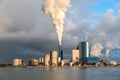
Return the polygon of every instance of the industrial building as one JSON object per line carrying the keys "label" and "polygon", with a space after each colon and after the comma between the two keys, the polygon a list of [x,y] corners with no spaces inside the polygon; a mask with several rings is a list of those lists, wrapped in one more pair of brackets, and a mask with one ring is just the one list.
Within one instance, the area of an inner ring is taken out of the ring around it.
{"label": "industrial building", "polygon": [[77,49],[78,49],[81,56],[81,58],[85,58],[89,57],[89,43],[87,42],[80,42],[77,47]]}
{"label": "industrial building", "polygon": [[86,42],[80,42],[77,47],[77,48],[79,51],[81,58],[80,59],[82,63],[83,64],[87,63],[87,59],[89,56],[89,44],[86,40]]}

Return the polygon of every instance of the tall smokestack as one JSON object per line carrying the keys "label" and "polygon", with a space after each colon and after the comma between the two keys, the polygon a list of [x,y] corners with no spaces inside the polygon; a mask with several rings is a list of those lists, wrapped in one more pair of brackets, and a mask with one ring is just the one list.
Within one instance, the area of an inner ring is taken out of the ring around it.
{"label": "tall smokestack", "polygon": [[62,46],[60,44],[58,47],[58,51],[59,55],[58,56],[60,59],[61,61],[63,58],[63,53]]}
{"label": "tall smokestack", "polygon": [[54,26],[55,27],[59,42],[59,45],[63,44],[60,42],[62,41],[63,27],[65,16],[65,11],[66,13],[68,6],[69,8],[70,2],[70,0],[45,0],[44,8],[44,12],[47,14],[50,14],[51,17],[53,22]]}

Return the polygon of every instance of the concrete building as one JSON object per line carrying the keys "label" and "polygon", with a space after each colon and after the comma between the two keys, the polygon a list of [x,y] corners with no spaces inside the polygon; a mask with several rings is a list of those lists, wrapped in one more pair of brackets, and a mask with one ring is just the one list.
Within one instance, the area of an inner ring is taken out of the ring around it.
{"label": "concrete building", "polygon": [[22,66],[23,64],[23,60],[21,59],[13,59],[12,65],[15,67]]}
{"label": "concrete building", "polygon": [[29,65],[32,66],[38,66],[39,64],[38,60],[36,59],[33,59],[29,60]]}
{"label": "concrete building", "polygon": [[50,54],[51,66],[58,66],[58,52],[56,50],[53,50],[53,52],[52,50]]}
{"label": "concrete building", "polygon": [[48,53],[47,56],[46,54],[44,60],[45,58],[44,62],[45,60],[45,66],[50,66],[50,55]]}
{"label": "concrete building", "polygon": [[73,51],[72,49],[72,62],[78,61],[80,57],[79,50],[74,49]]}

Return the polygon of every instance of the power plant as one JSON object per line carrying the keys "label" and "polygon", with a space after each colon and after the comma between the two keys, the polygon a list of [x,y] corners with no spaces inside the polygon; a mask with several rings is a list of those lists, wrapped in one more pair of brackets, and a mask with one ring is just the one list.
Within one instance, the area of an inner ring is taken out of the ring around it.
{"label": "power plant", "polygon": [[[108,65],[117,65],[117,62],[115,61],[111,61],[105,58],[106,59],[99,58],[101,57],[96,57],[92,55],[90,55],[89,46],[89,42],[87,40],[87,35],[86,37],[86,41],[79,42],[75,50],[74,48],[72,51],[71,58],[69,59],[64,59],[63,56],[63,50],[61,45],[58,46],[58,50],[52,50],[47,54],[43,57],[41,57],[38,59],[33,59],[29,60],[29,62],[28,66],[35,66],[50,67],[55,67],[62,66],[60,67],[69,66],[84,66],[88,65],[87,66],[91,65],[98,66],[102,66],[107,64]],[[23,65],[23,60],[21,59],[14,59],[12,63],[12,64],[14,67],[18,67]],[[99,52],[101,51],[94,51],[91,53]],[[102,49],[101,45],[99,43],[100,49]],[[96,44],[94,47],[96,48]],[[107,52],[108,54],[108,51]]]}
{"label": "power plant", "polygon": [[[34,66],[49,67],[55,67],[62,66],[60,67],[68,66],[72,67],[73,66],[83,66],[88,65],[88,66],[92,65],[97,66],[102,66],[108,64],[106,65],[110,64],[108,65],[115,65],[116,67],[117,63],[116,61],[109,61],[109,60],[105,58],[106,59],[103,59],[99,57],[90,56],[89,46],[89,42],[87,41],[83,41],[85,42],[79,42],[76,48],[77,49],[74,49],[72,50],[71,59],[64,59],[63,57],[63,53],[62,46],[59,45],[58,48],[58,50],[52,50],[47,54],[43,57],[41,57],[37,59],[33,59],[29,60],[28,65],[29,66]],[[23,65],[23,60],[21,59],[13,59],[12,65],[15,67],[19,67]]]}
{"label": "power plant", "polygon": [[[106,59],[99,58],[101,57],[90,56],[89,46],[89,42],[86,40],[87,41],[79,42],[78,44],[76,48],[77,49],[74,49],[72,50],[71,59],[64,59],[63,57],[63,53],[62,46],[59,45],[58,48],[58,50],[52,50],[47,54],[43,57],[41,57],[37,59],[33,59],[29,60],[28,65],[29,66],[34,66],[49,67],[56,67],[60,66],[61,67],[68,66],[72,67],[73,66],[82,66],[80,67],[88,65],[87,66],[93,65],[96,66],[102,66],[107,64],[108,65],[112,65],[116,66],[117,64],[117,62],[115,61],[111,61],[105,58]],[[21,59],[13,59],[12,65],[15,67],[19,67],[23,65],[23,60]]]}

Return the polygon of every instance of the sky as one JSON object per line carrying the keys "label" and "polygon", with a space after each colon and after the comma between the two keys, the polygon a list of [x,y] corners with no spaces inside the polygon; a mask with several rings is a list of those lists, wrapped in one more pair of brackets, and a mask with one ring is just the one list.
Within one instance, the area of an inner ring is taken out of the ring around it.
{"label": "sky", "polygon": [[[54,28],[50,15],[46,15],[42,9],[44,4],[44,0],[0,0],[0,61],[1,63],[6,62],[8,62],[15,58],[22,58],[26,60],[28,59],[35,58],[39,58],[39,57],[49,53],[50,50],[57,49],[58,47],[58,42],[57,35]],[[112,45],[111,49],[115,49],[119,47],[120,43],[120,0],[71,0],[70,7],[69,6],[67,13],[66,11],[66,16],[64,22],[64,30],[63,34],[62,45],[64,52],[64,56],[68,56],[70,57],[72,49],[75,49],[80,41],[85,41],[85,33],[88,32],[88,40],[90,44],[90,49],[94,44],[99,43],[105,48],[109,46],[106,45],[108,44]],[[119,55],[114,52],[111,52],[111,55],[115,55],[114,56],[115,57]],[[118,48],[117,53],[120,53],[120,51]],[[120,59],[119,56],[118,59]]]}

